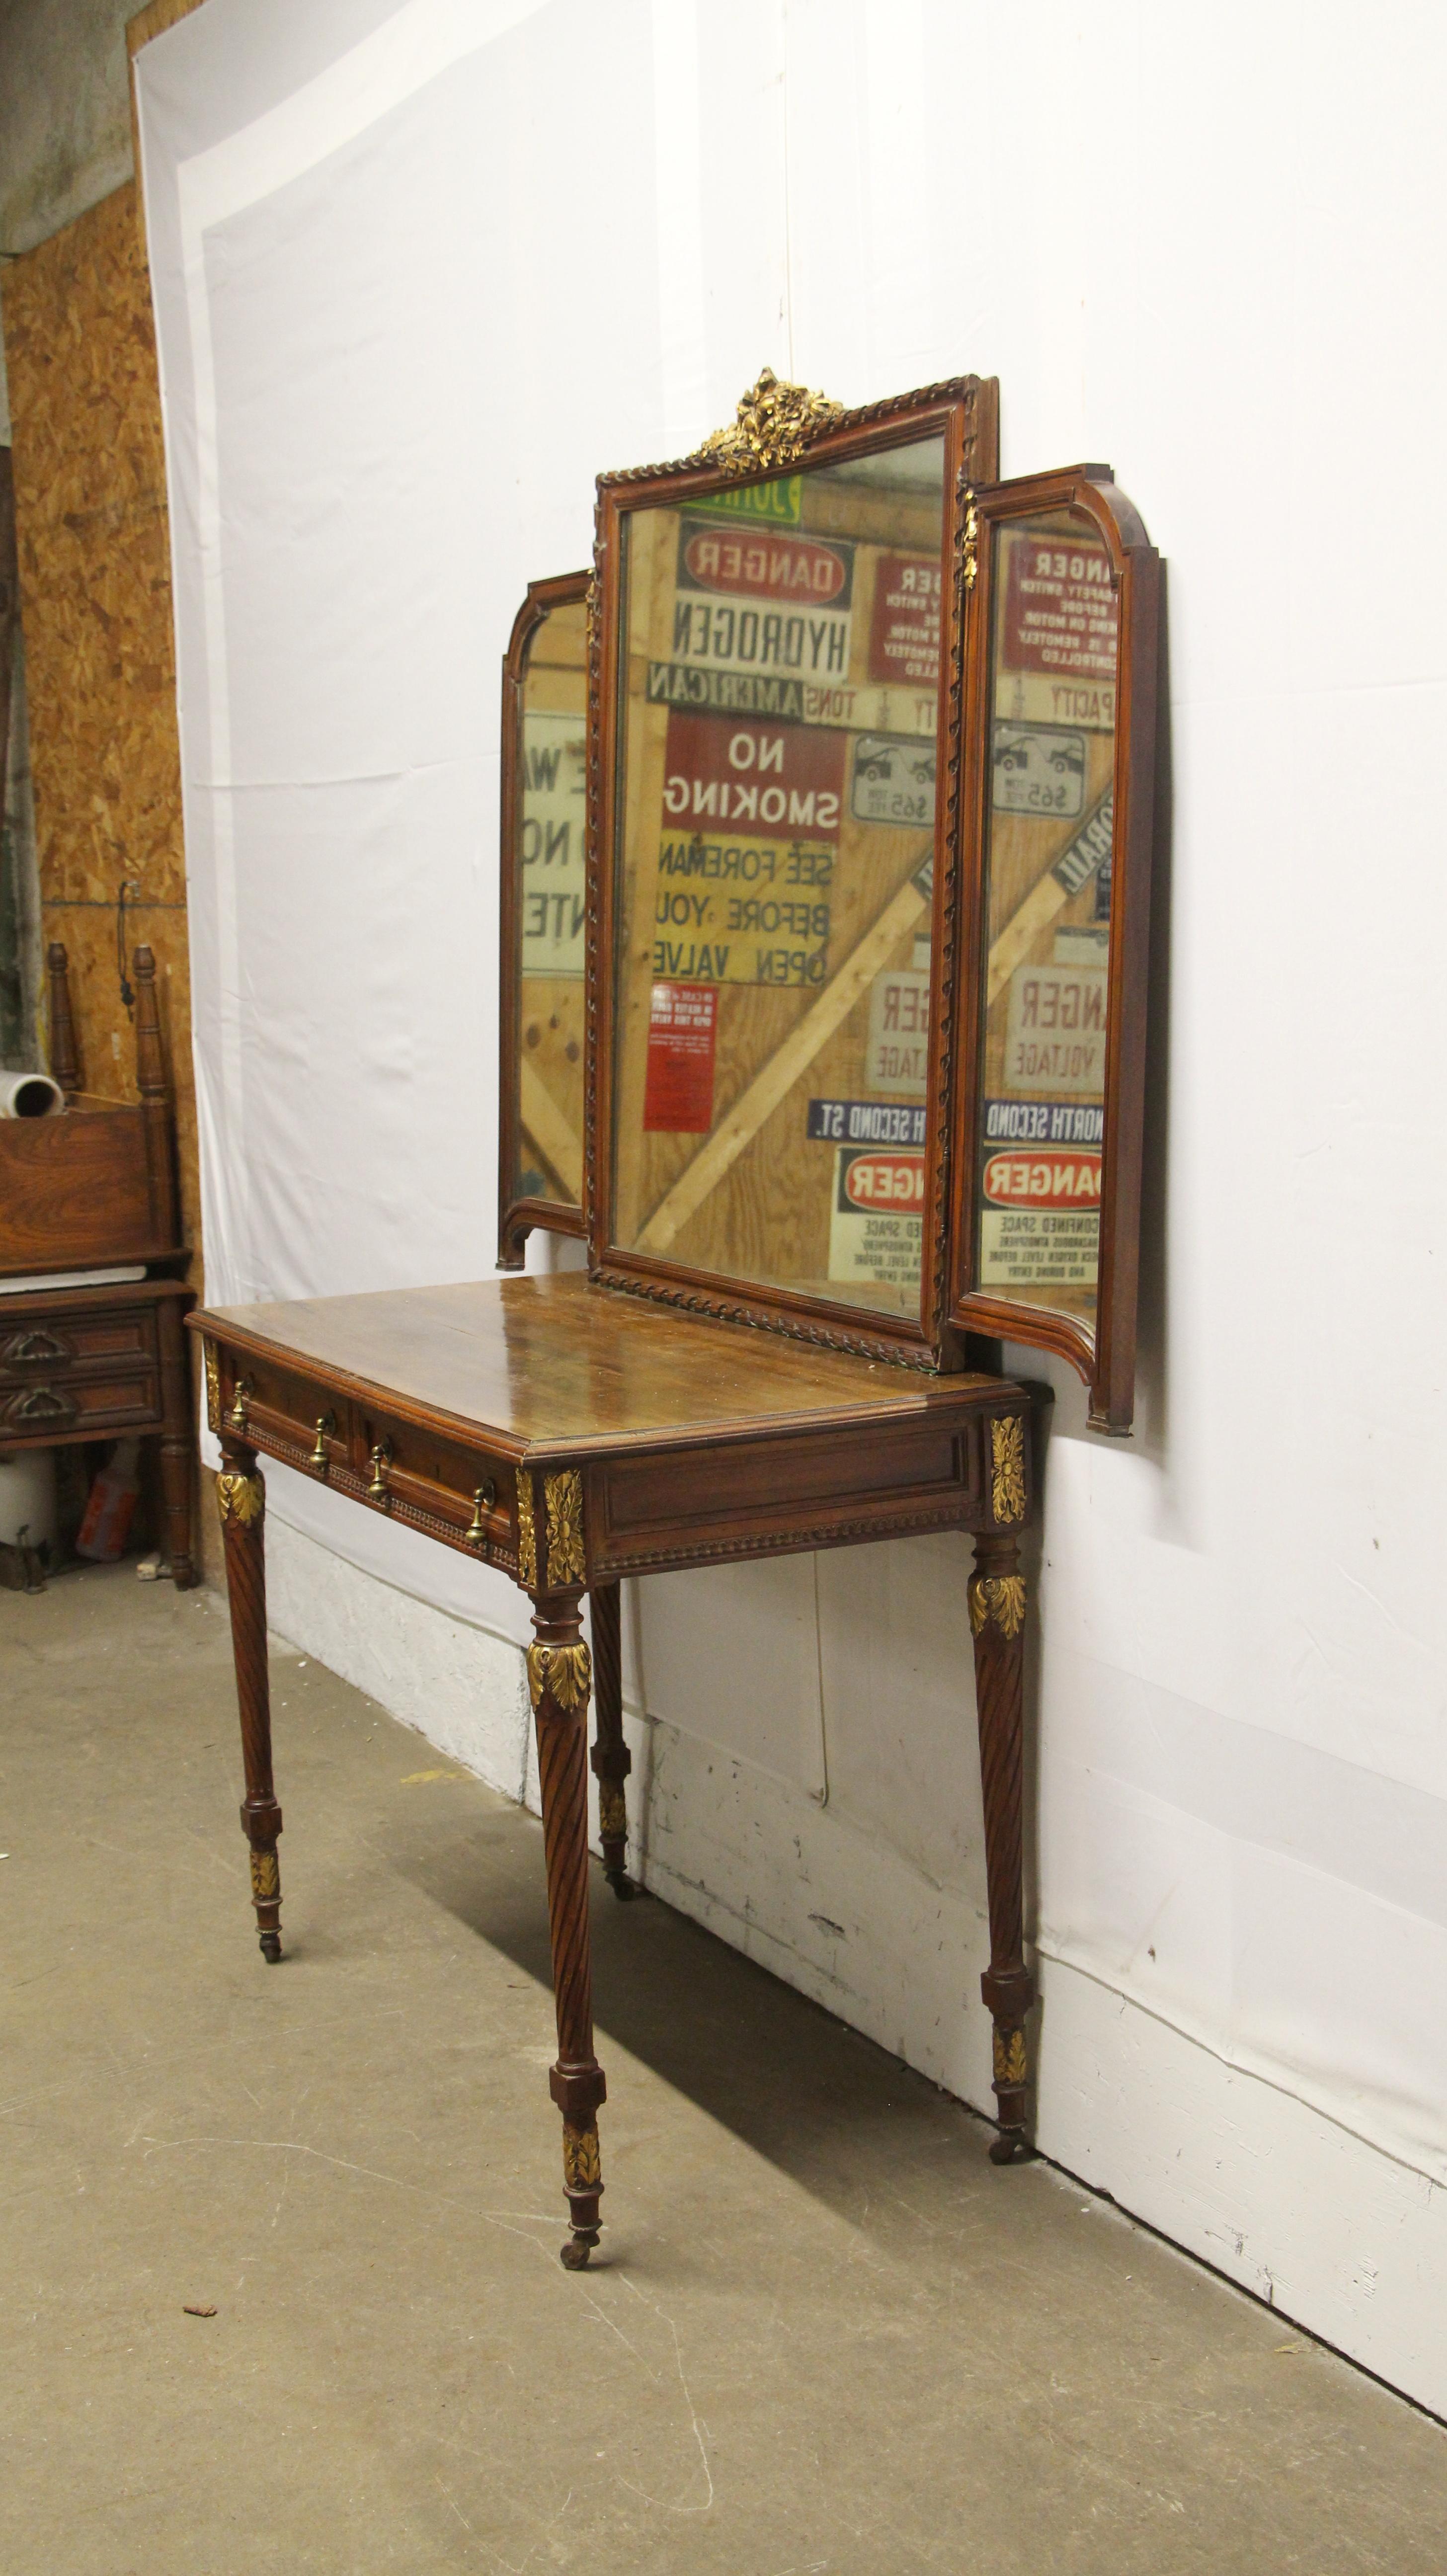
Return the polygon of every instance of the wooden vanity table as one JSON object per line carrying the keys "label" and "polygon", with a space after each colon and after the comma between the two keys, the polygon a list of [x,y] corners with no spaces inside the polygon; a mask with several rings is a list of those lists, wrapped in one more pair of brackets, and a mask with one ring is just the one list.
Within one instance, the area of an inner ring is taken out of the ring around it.
{"label": "wooden vanity table", "polygon": [[267,1691],[262,1454],[512,1576],[533,1603],[527,1670],[537,1729],[558,2039],[550,2089],[562,2116],[571,2268],[597,2243],[601,2185],[588,1926],[587,1709],[594,1696],[603,1867],[620,1895],[629,1882],[617,1591],[622,1577],[960,1527],[975,1537],[969,1596],[983,1776],[999,2163],[1027,2147],[1029,1976],[1022,1930],[1023,1528],[1032,1505],[1031,1396],[982,1362],[1004,1337],[1065,1353],[1090,1383],[1095,1426],[1125,1432],[1131,1421],[1154,720],[1156,557],[1105,467],[997,484],[995,385],[971,377],[854,413],[764,375],[729,428],[680,465],[600,478],[595,572],[533,585],[504,666],[501,1267],[517,1266],[531,1226],[584,1236],[588,1271],[199,1313],[230,1590],[255,1910],[264,1956],[280,1958],[279,1830]]}

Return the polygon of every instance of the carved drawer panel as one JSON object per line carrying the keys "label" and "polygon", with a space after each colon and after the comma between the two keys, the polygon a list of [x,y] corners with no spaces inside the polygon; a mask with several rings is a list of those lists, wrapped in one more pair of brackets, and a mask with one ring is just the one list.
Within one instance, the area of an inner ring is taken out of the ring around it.
{"label": "carved drawer panel", "polygon": [[845,1440],[817,1434],[706,1454],[687,1450],[608,1462],[592,1475],[601,1518],[594,1530],[594,1549],[610,1571],[642,1570],[650,1563],[721,1560],[776,1548],[823,1546],[922,1528],[970,1525],[981,1517],[979,1444],[974,1425],[938,1421]]}
{"label": "carved drawer panel", "polygon": [[247,1363],[244,1369],[238,1366],[227,1384],[222,1409],[229,1421],[237,1390],[241,1389],[244,1433],[290,1463],[318,1467],[322,1453],[329,1465],[346,1463],[349,1453],[347,1408],[329,1393],[308,1384],[304,1378]]}
{"label": "carved drawer panel", "polygon": [[89,1373],[38,1377],[33,1381],[0,1389],[0,1444],[20,1440],[100,1438],[124,1431],[158,1426],[162,1418],[157,1373],[147,1368],[99,1371],[93,1368]]}
{"label": "carved drawer panel", "polygon": [[[227,1369],[218,1391],[222,1418],[266,1453],[456,1544],[467,1544],[483,1558],[499,1551],[511,1559],[515,1477],[510,1465],[340,1398],[304,1376],[249,1360]],[[242,1422],[233,1419],[238,1387],[242,1398]]]}
{"label": "carved drawer panel", "polygon": [[30,1384],[93,1368],[109,1371],[132,1360],[155,1365],[157,1356],[157,1327],[154,1309],[141,1308],[111,1312],[59,1312],[52,1317],[29,1315],[24,1321],[8,1324],[0,1301],[0,1388]]}
{"label": "carved drawer panel", "polygon": [[364,1477],[370,1500],[405,1503],[424,1513],[483,1534],[488,1547],[500,1544],[509,1547],[516,1478],[511,1467],[417,1428],[357,1409],[353,1440],[353,1464]]}

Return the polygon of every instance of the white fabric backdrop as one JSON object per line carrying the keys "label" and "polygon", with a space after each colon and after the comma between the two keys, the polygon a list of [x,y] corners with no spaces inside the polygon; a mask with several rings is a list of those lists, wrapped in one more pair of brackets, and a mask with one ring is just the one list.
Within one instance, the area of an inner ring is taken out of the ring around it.
{"label": "white fabric backdrop", "polygon": [[[1156,1053],[1140,1437],[1126,1452],[1087,1437],[1075,1382],[1058,1375],[1042,1576],[1040,1941],[1057,2069],[1099,1992],[1141,2038],[1134,2071],[1044,2085],[1041,2121],[1066,2155],[1117,2189],[1179,2033],[1195,2047],[1217,2163],[1240,2153],[1233,2068],[1392,2160],[1428,2214],[1447,2183],[1447,1593],[1436,1575],[1443,1441],[1439,1035],[1443,520],[1420,500],[1443,440],[1444,355],[1425,322],[1443,247],[1442,30],[1412,7],[1162,10],[1143,0],[1000,13],[971,0],[606,0],[213,0],[142,55],[139,84],[171,485],[209,1297],[218,1302],[486,1274],[493,1255],[497,665],[527,577],[587,560],[595,469],[680,452],[721,420],[764,361],[850,402],[971,366],[1002,375],[1005,471],[1109,457],[1169,560],[1175,839],[1161,922],[1171,986]],[[969,1758],[958,1708],[964,1549],[947,1541],[645,1587],[650,1708],[852,1822],[871,1867],[979,1905]],[[1298,2313],[1442,2404],[1447,2350],[1422,2267],[1346,2190],[1293,2292]],[[1267,2289],[1308,2167],[1238,2173],[1183,2213],[1179,2100],[1132,2203]],[[445,1610],[520,1635],[513,1589],[278,1473],[272,1503],[299,1530]],[[773,1918],[780,1966],[886,2036],[869,1956],[831,1988],[784,1868],[761,1899],[717,1824],[718,1919]],[[773,1687],[737,1689],[739,1638]]]}

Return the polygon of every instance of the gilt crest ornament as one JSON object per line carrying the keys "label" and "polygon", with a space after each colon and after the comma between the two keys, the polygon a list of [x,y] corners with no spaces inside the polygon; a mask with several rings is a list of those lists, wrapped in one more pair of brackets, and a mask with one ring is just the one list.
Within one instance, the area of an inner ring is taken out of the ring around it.
{"label": "gilt crest ornament", "polygon": [[711,433],[697,453],[733,475],[771,471],[795,461],[815,438],[843,417],[843,406],[808,388],[777,379],[766,366],[753,386],[740,398],[734,423]]}

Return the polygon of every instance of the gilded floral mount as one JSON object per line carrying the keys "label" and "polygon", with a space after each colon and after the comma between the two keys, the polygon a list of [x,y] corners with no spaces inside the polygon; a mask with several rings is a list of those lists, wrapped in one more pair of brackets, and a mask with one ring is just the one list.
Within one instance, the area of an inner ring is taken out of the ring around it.
{"label": "gilded floral mount", "polygon": [[709,435],[697,453],[731,475],[772,471],[796,461],[813,440],[843,417],[844,406],[802,386],[778,380],[767,366],[738,403],[735,422]]}

